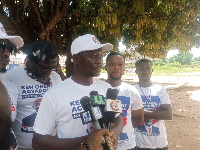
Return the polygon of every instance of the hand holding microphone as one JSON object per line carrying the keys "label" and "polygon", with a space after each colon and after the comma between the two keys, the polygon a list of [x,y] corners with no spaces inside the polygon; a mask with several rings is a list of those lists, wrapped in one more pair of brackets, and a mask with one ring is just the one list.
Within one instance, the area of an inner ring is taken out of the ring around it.
{"label": "hand holding microphone", "polygon": [[[105,106],[105,102],[103,97],[102,95],[98,95],[98,92],[94,91],[90,93],[90,97],[86,96],[82,97],[80,101],[82,107],[85,111],[80,113],[80,114],[82,121],[83,124],[87,124],[91,122],[93,123],[95,129],[101,129],[100,125],[98,121],[98,119],[104,118],[103,117],[102,113],[103,111]],[[102,143],[103,145],[106,141],[107,146],[110,150],[114,150],[112,142],[110,137],[106,136],[105,136]]]}

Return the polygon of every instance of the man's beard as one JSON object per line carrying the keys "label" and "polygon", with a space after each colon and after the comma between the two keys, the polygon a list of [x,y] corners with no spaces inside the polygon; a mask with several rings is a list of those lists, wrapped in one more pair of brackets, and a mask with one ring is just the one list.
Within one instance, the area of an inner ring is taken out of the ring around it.
{"label": "man's beard", "polygon": [[121,80],[121,76],[119,77],[115,77],[111,75],[110,74],[110,78],[113,80]]}

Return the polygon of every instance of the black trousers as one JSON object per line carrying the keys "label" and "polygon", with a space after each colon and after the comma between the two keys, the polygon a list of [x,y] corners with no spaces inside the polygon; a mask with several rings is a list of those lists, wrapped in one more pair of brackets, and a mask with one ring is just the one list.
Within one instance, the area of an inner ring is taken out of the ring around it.
{"label": "black trousers", "polygon": [[131,149],[127,149],[130,150],[137,150],[137,147],[135,147]]}
{"label": "black trousers", "polygon": [[147,148],[138,148],[138,147],[134,150],[168,150],[168,147],[160,148],[153,149]]}

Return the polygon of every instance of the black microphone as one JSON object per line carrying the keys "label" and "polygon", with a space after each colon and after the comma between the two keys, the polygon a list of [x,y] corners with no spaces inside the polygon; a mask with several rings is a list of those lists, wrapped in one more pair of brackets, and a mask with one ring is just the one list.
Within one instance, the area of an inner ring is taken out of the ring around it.
{"label": "black microphone", "polygon": [[107,116],[105,112],[105,100],[103,95],[99,95],[97,91],[91,91],[90,93],[90,97],[93,103],[93,106],[98,106],[100,109],[102,114],[102,118],[98,119],[99,123],[102,129],[103,128],[107,128],[106,122],[107,124],[108,120],[107,122]]}
{"label": "black microphone", "polygon": [[[98,92],[96,91],[94,91],[90,93],[90,97],[86,96],[82,97],[80,101],[82,107],[85,111],[80,113],[80,114],[82,121],[83,124],[88,124],[86,123],[92,122],[94,126],[95,129],[101,129],[100,125],[98,121],[98,119],[99,119],[103,118],[102,114],[102,110],[101,112],[100,108],[104,108],[105,108],[105,103],[104,99],[102,95],[98,95]],[[103,147],[107,149],[108,147],[110,150],[114,150],[113,145],[110,141],[111,141],[110,137],[103,137],[103,139],[102,143]],[[103,110],[103,111],[105,114],[104,109]]]}
{"label": "black microphone", "polygon": [[116,89],[113,89],[109,88],[108,90],[107,88],[106,98],[107,98],[106,102],[106,106],[105,108],[108,121],[108,128],[110,131],[110,124],[113,123],[114,123],[115,118],[115,114],[117,113],[121,113],[122,109],[121,102],[120,100],[117,100],[117,94],[120,92]]}
{"label": "black microphone", "polygon": [[92,122],[94,126],[95,129],[101,129],[100,125],[99,124],[98,119],[102,118],[102,116],[101,111],[99,107],[93,107],[93,103],[91,99],[89,98],[91,97],[85,96],[81,98],[80,102],[82,106],[82,107],[85,111],[80,113],[80,114],[82,121],[83,124],[88,124],[86,123]]}
{"label": "black microphone", "polygon": [[105,106],[105,100],[103,95],[99,95],[97,91],[91,91],[90,93],[90,97],[93,103],[93,106]]}

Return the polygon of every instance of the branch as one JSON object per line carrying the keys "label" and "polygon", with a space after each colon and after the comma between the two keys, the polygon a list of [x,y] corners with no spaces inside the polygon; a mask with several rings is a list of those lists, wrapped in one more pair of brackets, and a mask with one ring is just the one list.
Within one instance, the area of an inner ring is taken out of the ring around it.
{"label": "branch", "polygon": [[33,7],[34,9],[40,24],[42,30],[43,32],[44,28],[43,24],[41,20],[40,14],[36,6],[37,2],[34,2],[34,0],[31,0],[33,5]]}
{"label": "branch", "polygon": [[[58,2],[60,3],[57,3],[57,7],[56,14],[52,17],[53,18],[49,20],[51,21],[47,24],[46,29],[44,29],[40,34],[40,38],[42,39],[46,39],[44,38],[48,39],[50,37],[48,37],[50,32],[51,32],[57,23],[59,20],[60,22],[60,17],[61,19],[63,15],[67,12],[68,4],[68,0],[67,0],[62,3]],[[59,9],[61,6],[62,8],[61,10]]]}

